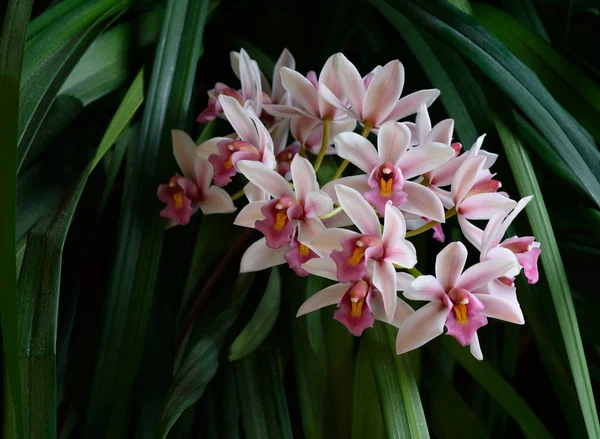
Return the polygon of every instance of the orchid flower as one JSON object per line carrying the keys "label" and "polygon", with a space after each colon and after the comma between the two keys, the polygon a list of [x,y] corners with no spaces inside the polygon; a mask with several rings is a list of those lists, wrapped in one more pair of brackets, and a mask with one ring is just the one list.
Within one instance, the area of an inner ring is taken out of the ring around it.
{"label": "orchid flower", "polygon": [[236,141],[226,137],[213,138],[199,146],[198,154],[203,157],[207,157],[214,168],[214,182],[219,186],[223,186],[231,182],[231,177],[237,173],[237,164],[241,161],[258,161],[264,163],[269,169],[274,169],[277,163],[274,154],[272,138],[268,131],[256,115],[252,109],[245,110],[234,98],[227,96],[220,96],[219,100],[228,119],[240,139]]}
{"label": "orchid flower", "polygon": [[[426,103],[421,103],[418,110],[415,123],[407,122],[401,122],[408,127],[411,133],[411,145],[421,145],[431,143],[441,143],[446,145],[450,145],[454,128],[454,119],[446,119],[441,121],[432,127]],[[458,156],[458,151],[456,153]]]}
{"label": "orchid flower", "polygon": [[210,185],[213,177],[213,169],[209,162],[196,154],[196,144],[184,131],[172,130],[173,152],[178,165],[183,172],[183,176],[177,175],[171,177],[168,184],[160,184],[156,196],[167,205],[160,213],[161,217],[166,218],[179,225],[185,225],[189,223],[191,215],[199,208],[204,214],[219,213],[229,213],[236,210],[231,198],[222,188]]}
{"label": "orchid flower", "polygon": [[382,125],[377,138],[378,150],[365,138],[355,133],[342,133],[336,137],[335,142],[338,154],[364,171],[366,175],[346,177],[333,181],[324,187],[325,191],[331,192],[331,186],[337,183],[352,187],[364,194],[365,199],[375,206],[380,214],[384,215],[387,201],[391,200],[393,205],[403,211],[417,214],[444,223],[444,210],[442,204],[436,195],[423,185],[408,180],[440,166],[454,156],[454,151],[451,147],[438,143],[425,144],[409,149],[410,139],[410,131],[405,125],[392,121]]}
{"label": "orchid flower", "polygon": [[481,230],[467,220],[475,220],[488,219],[498,214],[506,214],[515,207],[516,202],[503,193],[496,192],[501,185],[499,181],[493,180],[493,175],[488,173],[481,179],[481,172],[487,160],[485,156],[478,155],[466,159],[456,172],[452,181],[451,195],[461,229],[466,238],[475,245],[481,241]]}
{"label": "orchid flower", "polygon": [[[334,319],[345,325],[353,336],[360,336],[365,329],[373,326],[375,319],[391,324],[397,328],[414,313],[411,307],[398,297],[394,291],[395,300],[393,317],[389,319],[384,310],[381,293],[373,283],[370,269],[363,278],[355,281],[335,284],[319,291],[302,304],[297,313],[297,317],[327,306],[337,304],[337,309],[334,314]],[[309,273],[333,280],[337,280],[335,263],[329,257],[309,260],[303,266]],[[408,273],[394,273],[395,279],[394,283],[399,290],[407,288],[413,278]]]}
{"label": "orchid flower", "polygon": [[372,283],[381,292],[386,315],[391,319],[394,314],[396,291],[396,278],[394,264],[411,269],[417,262],[416,251],[412,243],[405,239],[406,227],[404,218],[398,209],[392,206],[391,200],[386,205],[383,232],[376,213],[359,192],[346,186],[336,185],[335,188],[340,205],[358,228],[361,233],[343,229],[329,229],[316,236],[311,242],[317,253],[322,252],[331,256],[337,267],[337,280],[344,283],[358,281],[366,276],[369,261],[375,261],[373,270]]}
{"label": "orchid flower", "polygon": [[333,205],[330,197],[319,188],[313,168],[309,161],[297,155],[291,162],[291,172],[294,190],[280,174],[259,162],[245,161],[239,163],[240,170],[251,182],[274,198],[270,200],[254,201],[243,208],[234,222],[238,225],[255,228],[263,233],[265,238],[249,248],[242,259],[242,271],[253,271],[258,266],[265,268],[258,260],[258,255],[264,256],[264,246],[273,249],[291,249],[296,252],[284,257],[285,252],[279,252],[280,260],[282,256],[293,266],[300,267],[303,258],[317,257],[308,246],[312,238],[326,228],[318,217],[332,211]]}
{"label": "orchid flower", "polygon": [[510,303],[487,294],[478,294],[473,292],[496,279],[514,271],[516,267],[514,258],[506,249],[507,257],[491,259],[474,265],[463,272],[467,257],[467,249],[461,242],[454,242],[445,247],[437,256],[435,268],[436,276],[427,275],[416,278],[404,292],[404,296],[409,299],[430,302],[411,315],[400,327],[397,338],[396,347],[399,355],[419,347],[441,334],[445,325],[448,330],[446,334],[454,337],[463,346],[470,345],[472,354],[478,359],[483,359],[476,331],[487,323],[489,317],[519,324],[523,323],[520,309],[516,310]]}
{"label": "orchid flower", "polygon": [[[342,53],[338,53],[333,56],[333,64],[338,75],[341,92],[330,88],[326,83],[319,83],[319,94],[334,106],[370,129],[377,129],[387,121],[396,121],[417,112],[419,107],[423,102],[429,107],[441,93],[436,89],[418,91],[399,100],[404,84],[404,66],[397,60],[391,61],[381,68],[377,68],[363,79],[354,65]],[[340,96],[344,96],[346,100],[341,99]]]}

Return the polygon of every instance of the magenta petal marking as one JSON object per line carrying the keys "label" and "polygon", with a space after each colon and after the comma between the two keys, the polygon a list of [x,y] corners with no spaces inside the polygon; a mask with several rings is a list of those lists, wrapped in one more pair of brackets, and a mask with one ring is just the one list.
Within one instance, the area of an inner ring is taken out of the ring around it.
{"label": "magenta petal marking", "polygon": [[457,339],[460,344],[464,346],[469,345],[478,329],[487,324],[487,317],[480,312],[484,309],[483,304],[474,296],[466,290],[461,288],[453,288],[448,294],[453,306],[449,312],[446,320],[447,334]]}
{"label": "magenta petal marking", "polygon": [[260,154],[258,150],[255,146],[248,142],[238,140],[232,141],[228,139],[218,142],[217,146],[219,153],[210,155],[208,159],[213,166],[214,170],[214,183],[219,186],[224,186],[230,182],[232,177],[237,173],[235,165],[239,160],[245,160],[260,161]]}
{"label": "magenta petal marking", "polygon": [[404,180],[401,169],[396,167],[390,162],[386,162],[379,167],[372,170],[368,179],[368,184],[372,189],[368,191],[364,194],[364,198],[377,209],[380,215],[385,216],[385,206],[388,200],[392,200],[393,206],[398,207],[406,202],[408,195],[402,190],[404,186]]}
{"label": "magenta petal marking", "polygon": [[219,95],[222,94],[233,97],[243,106],[245,101],[239,92],[222,83],[215,83],[214,95],[209,97],[207,108],[200,113],[196,120],[200,123],[208,122],[214,120],[218,116],[224,112],[218,100]]}
{"label": "magenta petal marking", "polygon": [[295,236],[291,242],[290,249],[285,252],[284,257],[290,267],[295,271],[297,275],[302,276],[308,276],[309,272],[302,268],[302,264],[313,258],[318,258],[319,256],[310,249],[299,242]]}
{"label": "magenta petal marking", "polygon": [[353,336],[360,336],[365,328],[373,327],[374,321],[373,313],[370,307],[370,296],[371,291],[368,283],[361,280],[352,286],[343,296],[338,305],[338,309],[334,314],[334,319],[345,325]]}
{"label": "magenta petal marking", "polygon": [[337,278],[341,283],[356,281],[362,279],[367,273],[367,260],[380,258],[383,254],[383,248],[380,240],[374,237],[365,235],[352,235],[342,238],[340,242],[343,250],[332,250],[331,257],[336,264],[337,268]]}
{"label": "magenta petal marking", "polygon": [[277,172],[281,175],[288,180],[291,180],[291,162],[300,149],[300,146],[299,142],[294,142],[287,147],[276,156],[277,166]]}
{"label": "magenta petal marking", "polygon": [[499,245],[510,250],[515,254],[519,263],[523,268],[524,273],[527,278],[529,283],[533,284],[537,282],[539,278],[539,274],[537,264],[541,250],[539,247],[539,243],[535,242],[535,238],[531,236],[529,237],[517,237],[508,239]]}
{"label": "magenta petal marking", "polygon": [[160,212],[161,217],[173,220],[177,225],[188,225],[191,215],[197,210],[192,207],[192,203],[199,201],[199,192],[195,183],[191,180],[179,176],[175,176],[170,179],[169,184],[161,184],[158,189],[157,193],[158,199],[167,205]]}
{"label": "magenta petal marking", "polygon": [[451,146],[455,151],[455,156],[457,156],[459,155],[461,150],[462,150],[462,144],[459,142],[454,142],[456,143],[452,143]]}
{"label": "magenta petal marking", "polygon": [[306,77],[311,84],[316,88],[318,88],[318,82],[317,75],[315,71],[309,71],[306,75]]}
{"label": "magenta petal marking", "polygon": [[443,231],[442,224],[438,224],[433,227],[433,239],[437,240],[438,242],[443,243],[445,242],[445,235]]}
{"label": "magenta petal marking", "polygon": [[275,249],[284,247],[291,240],[294,227],[288,216],[287,210],[296,203],[296,200],[290,197],[283,197],[283,198],[272,200],[265,204],[261,209],[265,219],[256,221],[254,227],[265,235],[267,247]]}

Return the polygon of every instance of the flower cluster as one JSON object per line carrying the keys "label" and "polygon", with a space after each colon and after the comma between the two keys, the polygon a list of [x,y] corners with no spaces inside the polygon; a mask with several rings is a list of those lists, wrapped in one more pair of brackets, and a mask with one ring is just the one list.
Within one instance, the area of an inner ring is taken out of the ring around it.
{"label": "flower cluster", "polygon": [[[399,354],[415,349],[444,332],[470,348],[475,358],[483,358],[476,333],[490,317],[518,324],[524,323],[513,280],[522,270],[531,284],[538,280],[537,261],[541,247],[532,236],[503,239],[510,225],[532,197],[512,201],[490,169],[498,156],[481,149],[484,135],[465,153],[460,143],[452,143],[454,122],[451,118],[432,125],[427,109],[440,94],[436,89],[418,91],[402,97],[405,71],[398,59],[377,67],[363,77],[341,52],[330,57],[318,76],[313,70],[304,75],[296,71],[293,56],[285,49],[275,65],[272,85],[244,50],[231,55],[231,65],[242,86],[238,90],[218,82],[210,93],[208,106],[197,119],[201,123],[220,117],[227,120],[235,132],[227,137],[213,138],[198,146],[183,132],[173,131],[173,150],[183,175],[177,175],[159,187],[158,198],[167,205],[160,213],[172,224],[185,225],[198,207],[204,214],[235,211],[231,196],[223,189],[239,172],[248,181],[243,190],[248,202],[238,214],[234,224],[258,230],[265,236],[251,245],[241,259],[241,272],[251,272],[286,263],[300,276],[317,275],[337,282],[312,296],[298,309],[299,316],[329,305],[338,305],[333,317],[346,326],[353,335],[360,336],[376,319],[398,327],[397,350]],[[444,243],[443,222],[456,215],[462,233],[479,253],[479,262],[465,269],[469,250],[460,242],[449,243],[437,256],[434,275],[422,275],[415,267],[418,260],[415,248],[407,238],[432,230],[434,239]],[[316,175],[326,154],[338,155],[343,161],[331,181],[320,187]],[[397,295],[400,291],[405,299],[427,303],[416,310]],[[356,167],[355,175],[341,177],[350,162]],[[415,122],[399,121],[416,113]],[[376,136],[376,147],[368,138]]]}

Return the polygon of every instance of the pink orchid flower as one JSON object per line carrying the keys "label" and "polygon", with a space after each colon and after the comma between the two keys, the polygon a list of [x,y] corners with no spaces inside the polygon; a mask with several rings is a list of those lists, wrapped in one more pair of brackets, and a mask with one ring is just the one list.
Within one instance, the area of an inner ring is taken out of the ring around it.
{"label": "pink orchid flower", "polygon": [[384,216],[386,201],[391,200],[393,205],[403,211],[417,214],[444,223],[444,210],[442,204],[436,195],[423,185],[408,180],[440,166],[454,156],[454,151],[451,147],[438,143],[432,143],[410,148],[410,132],[405,125],[393,121],[385,123],[380,129],[377,140],[378,150],[365,138],[355,133],[342,133],[336,137],[335,142],[338,155],[354,164],[367,175],[345,177],[330,183],[324,187],[325,191],[331,192],[331,186],[336,183],[352,187],[365,194],[365,199],[375,206],[380,214]]}
{"label": "pink orchid flower", "polygon": [[447,334],[457,339],[462,346],[470,345],[472,354],[479,359],[483,359],[476,331],[487,323],[487,317],[494,318],[517,323],[521,322],[522,314],[509,303],[487,294],[478,294],[473,292],[494,280],[507,274],[515,269],[515,261],[513,257],[491,259],[474,265],[463,272],[467,257],[467,249],[461,242],[454,242],[445,247],[437,256],[435,268],[436,276],[427,275],[416,278],[404,292],[404,296],[409,299],[430,302],[411,315],[401,326],[398,333],[396,346],[398,355],[419,347],[441,334],[445,325],[448,329]]}
{"label": "pink orchid flower", "polygon": [[497,191],[501,185],[499,181],[493,180],[493,175],[488,172],[488,176],[481,177],[483,168],[487,160],[486,156],[478,155],[466,159],[456,172],[452,181],[451,192],[452,201],[455,207],[459,224],[463,233],[468,240],[475,245],[481,241],[481,230],[468,221],[471,220],[486,220],[498,214],[507,214],[515,207],[516,202],[508,197],[506,193],[498,193]]}
{"label": "pink orchid flower", "polygon": [[[353,336],[360,336],[365,329],[373,326],[375,320],[386,322],[398,327],[414,313],[413,309],[394,293],[395,299],[393,316],[389,319],[384,309],[381,293],[371,281],[371,271],[365,274],[364,278],[351,282],[335,284],[318,292],[305,301],[298,311],[297,317],[330,305],[337,304],[337,309],[334,314],[334,319],[345,325]],[[303,266],[309,273],[337,281],[335,263],[330,258],[321,258],[308,261]],[[395,283],[399,291],[408,287],[413,278],[406,273],[394,273]]]}
{"label": "pink orchid flower", "polygon": [[381,292],[386,315],[391,319],[394,314],[396,291],[396,277],[394,264],[411,269],[417,262],[416,251],[412,243],[405,239],[406,225],[404,218],[398,209],[392,206],[391,200],[386,203],[383,232],[376,213],[359,192],[351,188],[336,184],[335,188],[340,205],[360,231],[359,233],[344,229],[329,229],[316,236],[311,243],[316,250],[330,256],[337,266],[337,280],[343,283],[358,281],[366,277],[369,261],[375,261],[372,278],[373,285]]}
{"label": "pink orchid flower", "polygon": [[[364,125],[377,129],[387,121],[396,121],[417,112],[422,102],[429,106],[433,103],[440,93],[437,89],[419,91],[399,99],[404,85],[404,69],[401,63],[397,60],[392,61],[381,68],[377,68],[363,79],[354,65],[341,53],[338,53],[333,56],[333,64],[338,76],[341,92],[331,89],[324,83],[319,84],[319,94],[337,108]],[[339,98],[344,95],[345,101]]]}
{"label": "pink orchid flower", "polygon": [[169,219],[178,225],[185,225],[189,223],[191,215],[199,208],[204,214],[219,213],[228,213],[236,210],[230,196],[221,188],[210,185],[213,177],[213,169],[209,162],[202,158],[197,156],[196,151],[197,147],[193,140],[183,131],[173,130],[172,134],[173,150],[176,161],[183,173],[183,176],[177,175],[171,177],[168,184],[160,184],[156,196],[167,205],[160,213],[161,217]]}
{"label": "pink orchid flower", "polygon": [[256,115],[252,109],[245,109],[233,98],[226,96],[220,96],[219,100],[228,119],[240,139],[236,141],[226,137],[219,137],[211,139],[198,147],[198,154],[208,159],[214,168],[214,181],[216,185],[223,186],[231,182],[231,177],[237,173],[237,166],[239,161],[258,161],[263,163],[271,169],[275,168],[277,163],[274,154],[273,141],[268,131]]}

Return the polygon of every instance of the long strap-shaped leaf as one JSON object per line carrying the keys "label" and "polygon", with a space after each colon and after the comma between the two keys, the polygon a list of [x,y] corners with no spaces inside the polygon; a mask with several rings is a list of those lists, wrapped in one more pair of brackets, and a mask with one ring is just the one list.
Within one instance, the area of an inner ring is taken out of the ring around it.
{"label": "long strap-shaped leaf", "polygon": [[[575,120],[553,98],[534,74],[476,21],[445,1],[439,0],[405,0],[393,2],[394,7],[452,47],[475,64],[488,77],[523,111],[546,138],[565,163],[581,181],[585,187],[589,196],[600,206],[600,153],[587,134]],[[370,0],[377,8],[387,3],[382,0]]]}
{"label": "long strap-shaped leaf", "polygon": [[23,410],[27,424],[25,426],[28,437],[54,437],[57,431],[56,376],[56,346],[59,294],[63,247],[75,211],[88,179],[99,162],[129,123],[143,101],[143,69],[135,79],[112,120],[98,148],[97,152],[57,210],[45,216],[30,232],[19,282],[20,305],[19,310],[19,340],[21,364],[21,376],[26,379],[27,385],[22,388]]}
{"label": "long strap-shaped leaf", "polygon": [[155,286],[162,245],[164,222],[158,215],[159,207],[156,197],[156,187],[174,171],[171,141],[171,129],[185,128],[189,120],[188,116],[198,55],[200,51],[208,1],[169,0],[152,71],[138,144],[129,153],[133,155],[127,173],[121,218],[118,235],[118,247],[108,288],[101,339],[88,408],[85,430],[85,437],[122,437],[126,435],[130,400],[141,357]]}
{"label": "long strap-shaped leaf", "polygon": [[[21,380],[19,374],[19,363],[17,337],[18,329],[17,309],[18,305],[16,278],[15,274],[17,269],[15,256],[16,224],[16,178],[17,172],[18,112],[20,96],[19,88],[25,37],[33,0],[13,0],[8,3],[0,35],[0,94],[2,101],[0,105],[0,131],[2,138],[0,142],[0,319],[2,328],[5,378],[4,395],[4,423],[8,425],[12,424],[16,427],[15,432],[17,437],[21,437],[23,430],[23,417],[19,408],[21,404],[20,397]],[[17,409],[11,414],[11,406]]]}
{"label": "long strap-shaped leaf", "polygon": [[542,250],[541,258],[558,318],[581,407],[589,436],[595,438],[600,437],[600,426],[586,361],[570,289],[544,200],[530,159],[523,145],[501,117],[495,115],[494,120],[517,184],[519,191],[523,196],[533,194],[534,198],[526,210],[533,231],[537,240],[542,243]]}

